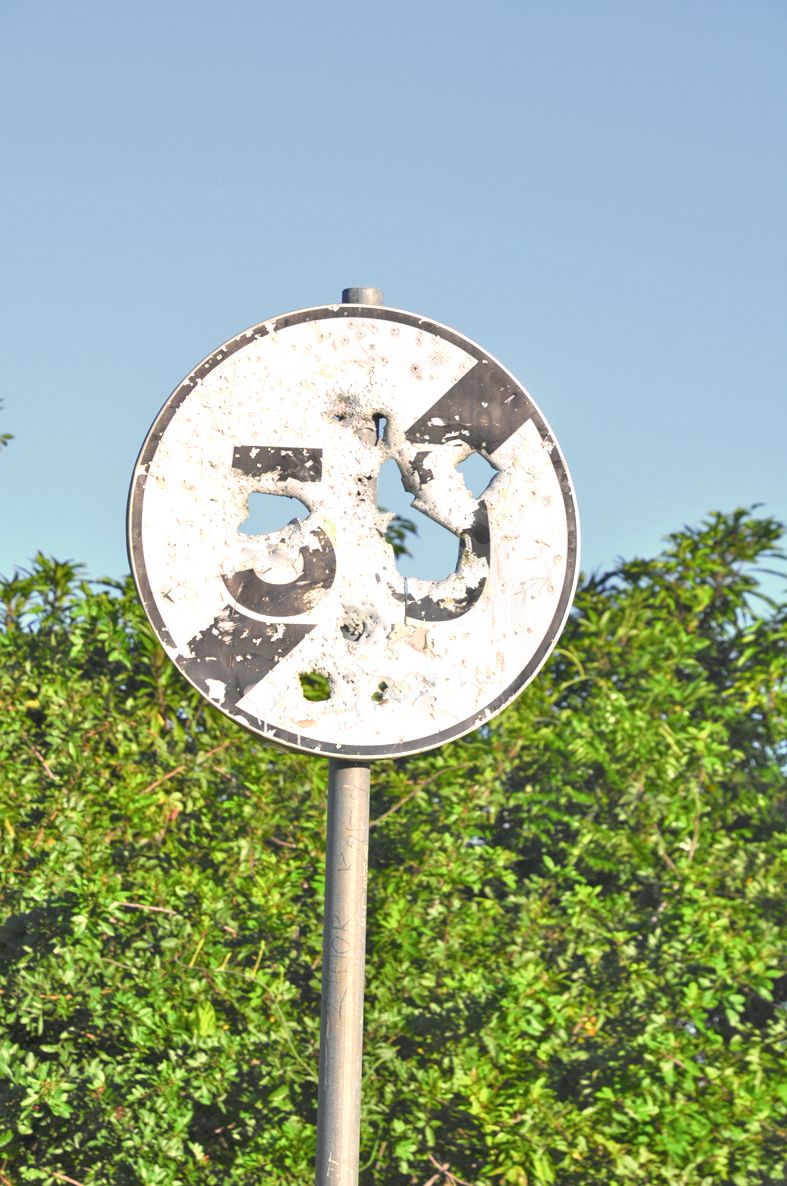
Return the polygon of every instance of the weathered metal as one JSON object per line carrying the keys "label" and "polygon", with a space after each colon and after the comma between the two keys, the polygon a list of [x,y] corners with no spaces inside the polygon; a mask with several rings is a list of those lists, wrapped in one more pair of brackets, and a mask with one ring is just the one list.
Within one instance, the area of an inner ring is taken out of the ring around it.
{"label": "weathered metal", "polygon": [[[463,336],[420,316],[366,303],[325,306],[276,317],[232,339],[194,370],[168,401],[150,432],[135,469],[130,504],[130,558],[145,608],[171,658],[192,683],[229,716],[276,745],[360,761],[423,751],[481,726],[519,694],[544,662],[567,617],[577,574],[577,520],[570,480],[554,436],[528,393],[496,360]],[[403,579],[385,534],[391,518],[377,506],[377,475],[392,459],[419,509],[460,540],[458,570],[441,581]],[[252,493],[298,498],[311,514],[274,532],[250,536],[240,532]],[[457,467],[474,452],[486,459],[497,473],[480,498],[473,497]],[[304,677],[321,676],[327,695],[317,702],[304,696]],[[377,289],[345,289],[345,296],[377,297]]]}
{"label": "weathered metal", "polygon": [[321,1012],[316,1175],[317,1186],[355,1186],[358,1177],[363,1026],[370,775],[369,766],[331,760],[329,771]]}
{"label": "weathered metal", "polygon": [[342,290],[342,303],[349,304],[369,305],[382,306],[384,303],[384,296],[382,290],[372,287],[350,287]]}

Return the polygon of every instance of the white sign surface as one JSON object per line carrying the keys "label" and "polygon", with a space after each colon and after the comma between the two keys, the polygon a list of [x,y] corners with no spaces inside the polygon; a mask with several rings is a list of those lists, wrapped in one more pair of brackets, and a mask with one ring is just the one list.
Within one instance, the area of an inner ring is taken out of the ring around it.
{"label": "white sign surface", "polygon": [[[337,305],[298,311],[255,326],[218,349],[173,392],[150,431],[135,468],[129,504],[130,556],[143,604],[166,651],[185,676],[227,715],[271,742],[298,750],[355,759],[400,756],[429,749],[481,725],[510,702],[534,676],[556,642],[569,610],[577,576],[578,526],[570,479],[554,437],[530,396],[496,360],[457,332],[406,312],[374,306]],[[377,508],[376,485],[381,465],[393,458],[417,507],[460,539],[458,570],[443,581],[402,579],[385,532],[392,517]],[[297,497],[309,510],[308,518],[264,535],[240,533],[254,492]],[[457,466],[475,451],[498,471],[479,499],[470,494]],[[303,683],[316,675],[327,681],[324,700],[306,699]]]}

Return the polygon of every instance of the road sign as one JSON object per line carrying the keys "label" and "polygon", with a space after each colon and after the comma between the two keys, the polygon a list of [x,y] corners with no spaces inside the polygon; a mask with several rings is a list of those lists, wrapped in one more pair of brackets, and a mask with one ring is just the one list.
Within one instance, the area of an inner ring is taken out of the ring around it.
{"label": "road sign", "polygon": [[[169,398],[151,429],[134,470],[129,507],[130,557],[143,604],[163,645],[184,676],[227,715],[276,745],[346,759],[366,760],[425,751],[482,725],[521,692],[547,658],[566,620],[577,578],[578,525],[570,479],[554,435],[529,394],[492,356],[457,332],[411,313],[370,305],[332,305],[298,311],[259,324],[224,344],[194,370]],[[386,534],[391,516],[377,508],[376,487],[381,465],[393,459],[415,506],[459,538],[458,570],[442,581],[402,578]],[[240,531],[254,493],[298,498],[310,513],[277,531],[250,536]],[[457,467],[475,451],[497,471],[483,495],[474,498]],[[314,676],[323,677],[326,699],[310,700],[303,689]]]}

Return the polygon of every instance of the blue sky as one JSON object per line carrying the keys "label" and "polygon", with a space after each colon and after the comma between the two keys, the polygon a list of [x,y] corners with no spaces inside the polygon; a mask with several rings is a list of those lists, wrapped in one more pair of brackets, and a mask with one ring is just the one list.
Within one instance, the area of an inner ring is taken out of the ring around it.
{"label": "blue sky", "polygon": [[779,0],[661,2],[418,2],[279,5],[170,0],[105,3],[6,0],[0,7],[3,182],[0,198],[3,359],[0,430],[16,437],[0,456],[0,573],[27,564],[36,550],[84,562],[93,577],[126,572],[124,512],[132,466],[151,421],[172,389],[208,352],[250,324],[288,310],[336,301],[345,285],[378,285],[389,303],[456,327],[499,358],[533,394],[557,433],[575,482],[583,527],[583,568],[604,568],[620,555],[653,554],[664,534],[715,510],[762,501],[768,513],[787,518],[786,429],[787,7]]}

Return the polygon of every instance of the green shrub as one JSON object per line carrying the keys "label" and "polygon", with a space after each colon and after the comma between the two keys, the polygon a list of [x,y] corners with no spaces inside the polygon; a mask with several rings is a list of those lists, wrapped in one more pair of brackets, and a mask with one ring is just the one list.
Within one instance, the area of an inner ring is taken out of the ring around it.
{"label": "green shrub", "polygon": [[[787,628],[786,605],[758,600],[758,566],[778,560],[779,524],[740,511],[672,536],[663,554],[585,581],[561,645],[538,681],[492,725],[435,753],[373,767],[362,1174],[364,1186],[476,1185],[773,1186],[783,1180],[785,1139],[778,1072],[786,1016],[778,960],[783,947]],[[4,914],[0,923],[0,1185],[74,1180],[87,1186],[301,1186],[313,1176],[326,763],[267,750],[203,703],[169,664],[148,629],[130,583],[88,584],[74,566],[38,557],[33,568],[0,584],[0,825]]]}

